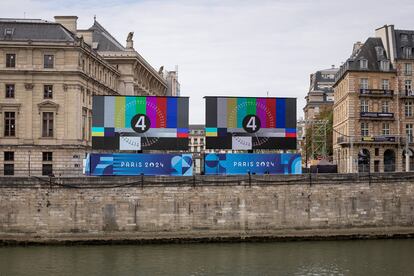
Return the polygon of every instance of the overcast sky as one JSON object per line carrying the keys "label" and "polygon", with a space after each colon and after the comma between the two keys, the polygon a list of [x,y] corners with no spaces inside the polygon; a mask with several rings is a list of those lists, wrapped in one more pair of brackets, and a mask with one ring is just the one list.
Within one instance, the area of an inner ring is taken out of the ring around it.
{"label": "overcast sky", "polygon": [[93,24],[93,16],[124,45],[128,32],[134,31],[134,47],[157,70],[162,65],[168,70],[173,70],[177,64],[179,69],[179,78],[182,96],[190,96],[190,123],[204,123],[204,101],[202,97],[206,95],[265,96],[288,97],[298,97],[298,117],[303,116],[304,99],[309,86],[309,74],[317,70],[328,68],[333,64],[337,66],[349,57],[354,41],[365,41],[367,37],[374,35],[375,28],[388,24],[394,24],[397,29],[414,29],[414,1],[402,0],[397,1],[311,0],[248,1],[240,0],[212,0],[208,1],[186,0],[169,1],[97,0],[88,1],[84,0],[1,0],[0,17],[39,18],[53,21],[53,15],[78,15],[78,28],[86,29]]}

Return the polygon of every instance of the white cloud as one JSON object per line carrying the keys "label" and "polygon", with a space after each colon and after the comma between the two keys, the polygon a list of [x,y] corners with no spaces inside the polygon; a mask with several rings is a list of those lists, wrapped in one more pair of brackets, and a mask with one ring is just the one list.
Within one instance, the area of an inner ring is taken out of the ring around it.
{"label": "white cloud", "polygon": [[330,0],[302,1],[242,1],[238,0],[220,1],[129,1],[98,0],[86,1],[13,0],[1,4],[0,17],[22,17],[25,11],[27,17],[53,20],[53,15],[79,15],[79,27],[84,28],[91,26],[95,13],[99,22],[111,32],[121,43],[125,43],[126,36],[129,31],[134,31],[135,48],[157,69],[162,65],[171,70],[178,63],[182,94],[191,97],[190,123],[204,123],[204,95],[232,95],[265,96],[267,91],[273,96],[298,97],[298,114],[301,115],[305,97],[309,84],[309,74],[319,69],[329,68],[332,64],[338,65],[349,56],[353,43],[373,35],[376,28],[385,24],[395,24],[397,28],[414,29],[412,18],[413,2],[404,0],[398,2],[398,9],[391,7],[389,1],[336,1]]}

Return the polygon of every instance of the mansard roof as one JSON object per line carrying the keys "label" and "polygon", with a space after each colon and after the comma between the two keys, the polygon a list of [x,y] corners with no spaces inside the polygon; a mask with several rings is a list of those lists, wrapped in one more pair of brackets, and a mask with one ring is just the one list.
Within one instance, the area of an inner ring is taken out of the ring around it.
{"label": "mansard roof", "polygon": [[28,20],[20,19],[0,19],[0,41],[20,41],[49,42],[74,42],[76,39],[75,35],[61,25],[61,24],[49,22],[44,20],[32,19]]}
{"label": "mansard roof", "polygon": [[[359,49],[352,53],[351,57],[347,59],[345,63],[341,65],[339,70],[335,76],[335,84],[344,76],[347,71],[362,71],[367,72],[371,71],[376,72],[382,71],[380,65],[380,61],[389,61],[389,70],[383,72],[395,72],[395,69],[393,67],[385,50],[381,38],[371,37],[366,40],[366,41]],[[360,65],[361,60],[367,60],[367,68],[361,68]]]}
{"label": "mansard roof", "polygon": [[100,51],[125,51],[125,48],[100,24],[95,20],[93,26],[88,29],[91,31],[93,31],[92,38],[93,43],[96,45],[95,50]]}

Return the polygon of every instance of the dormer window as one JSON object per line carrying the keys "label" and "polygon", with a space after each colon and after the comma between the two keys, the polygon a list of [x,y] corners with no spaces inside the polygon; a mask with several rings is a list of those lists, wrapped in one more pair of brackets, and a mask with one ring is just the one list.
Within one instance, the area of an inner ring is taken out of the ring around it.
{"label": "dormer window", "polygon": [[361,59],[360,62],[360,69],[367,69],[368,67],[368,60],[366,59]]}
{"label": "dormer window", "polygon": [[412,48],[408,47],[404,47],[403,50],[403,56],[406,58],[411,58],[412,56]]}
{"label": "dormer window", "polygon": [[404,41],[408,41],[408,34],[401,34],[401,40]]}
{"label": "dormer window", "polygon": [[5,38],[10,38],[12,37],[14,32],[14,28],[5,28],[4,33]]}
{"label": "dormer window", "polygon": [[384,49],[381,47],[375,47],[376,51],[378,56],[383,56],[384,54]]}
{"label": "dormer window", "polygon": [[380,69],[383,71],[389,71],[390,67],[390,64],[388,60],[384,60],[380,61]]}

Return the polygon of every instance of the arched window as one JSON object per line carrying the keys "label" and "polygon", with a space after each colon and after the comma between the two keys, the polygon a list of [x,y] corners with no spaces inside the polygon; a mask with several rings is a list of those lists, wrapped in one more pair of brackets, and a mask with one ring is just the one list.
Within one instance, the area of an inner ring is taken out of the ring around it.
{"label": "arched window", "polygon": [[395,170],[395,154],[394,150],[388,149],[384,152],[384,172],[394,172]]}

